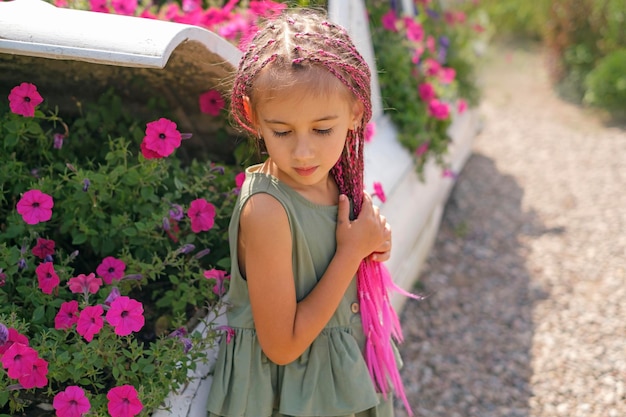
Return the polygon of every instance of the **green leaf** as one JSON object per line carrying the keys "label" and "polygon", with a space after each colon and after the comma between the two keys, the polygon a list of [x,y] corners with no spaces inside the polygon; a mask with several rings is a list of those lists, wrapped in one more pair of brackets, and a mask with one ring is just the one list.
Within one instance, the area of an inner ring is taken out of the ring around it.
{"label": "green leaf", "polygon": [[42,323],[45,315],[45,306],[41,305],[34,310],[32,320],[33,323]]}
{"label": "green leaf", "polygon": [[87,235],[83,233],[79,232],[75,233],[74,233],[72,237],[72,244],[74,245],[78,245],[82,244],[87,241]]}
{"label": "green leaf", "polygon": [[134,227],[128,227],[122,230],[123,234],[127,236],[132,237],[137,235],[137,229]]}
{"label": "green leaf", "polygon": [[142,186],[140,193],[143,199],[147,200],[151,200],[151,199],[154,195],[154,187],[150,186],[144,186],[143,188]]}
{"label": "green leaf", "polygon": [[19,140],[18,136],[14,133],[8,133],[4,138],[4,145],[5,149],[10,149],[14,147],[18,142]]}
{"label": "green leaf", "polygon": [[[5,406],[8,402],[9,398],[9,391],[7,390],[5,391],[0,391],[0,407],[1,407]],[[0,417],[10,417],[9,415],[5,414],[0,414]]]}

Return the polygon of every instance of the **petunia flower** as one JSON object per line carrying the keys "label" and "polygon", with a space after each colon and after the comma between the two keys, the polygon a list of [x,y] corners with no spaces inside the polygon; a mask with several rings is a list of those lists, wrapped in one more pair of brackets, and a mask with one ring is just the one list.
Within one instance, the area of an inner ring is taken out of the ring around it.
{"label": "petunia flower", "polygon": [[68,285],[72,293],[82,293],[86,295],[90,293],[95,294],[102,285],[102,281],[100,278],[96,278],[94,273],[88,274],[90,275],[80,274],[76,277],[70,278],[68,282]]}
{"label": "petunia flower", "polygon": [[279,15],[283,9],[284,9],[288,6],[282,3],[276,2],[269,0],[264,0],[262,1],[250,1],[249,5],[249,9],[251,13],[258,16],[268,18],[274,17]]}
{"label": "petunia flower", "polygon": [[226,271],[214,269],[209,270],[205,270],[203,273],[204,277],[208,279],[215,279],[216,283],[212,290],[216,295],[220,296],[220,297],[224,295],[226,291],[224,283],[226,279],[227,280],[231,278]]}
{"label": "petunia flower", "polygon": [[177,204],[171,204],[171,210],[169,211],[169,215],[171,219],[178,221],[182,220],[184,216],[184,212],[183,207]]}
{"label": "petunia flower", "polygon": [[386,202],[386,197],[382,184],[379,182],[374,182],[373,187],[374,187],[374,191],[373,195],[378,197],[383,203]]}
{"label": "petunia flower", "polygon": [[173,153],[174,150],[180,146],[182,138],[181,139],[181,134],[177,129],[177,124],[165,118],[161,118],[155,121],[147,123],[144,140],[145,148],[156,153],[162,157],[166,157]]}
{"label": "petunia flower", "polygon": [[454,68],[448,67],[442,67],[438,75],[439,79],[442,84],[449,84],[453,82],[456,76],[456,72]]}
{"label": "petunia flower", "polygon": [[467,101],[464,99],[459,99],[457,102],[457,112],[460,114],[462,114],[467,110],[468,106]]}
{"label": "petunia flower", "polygon": [[109,13],[109,9],[107,5],[107,0],[89,0],[90,7],[91,11],[105,13]]}
{"label": "petunia flower", "polygon": [[232,339],[235,335],[235,330],[231,327],[227,325],[224,325],[216,327],[216,330],[220,330],[225,332],[226,334],[226,343],[230,343]]}
{"label": "petunia flower", "polygon": [[105,257],[97,268],[96,273],[103,279],[106,284],[111,284],[113,280],[120,280],[124,276],[124,272],[126,268],[126,264],[121,260],[111,256]]}
{"label": "petunia flower", "polygon": [[138,0],[112,0],[111,5],[115,13],[121,15],[134,16],[138,5]]}
{"label": "petunia flower", "polygon": [[126,336],[132,333],[141,330],[145,323],[145,319],[143,315],[143,304],[126,296],[121,296],[112,301],[109,309],[106,314],[106,321],[113,326],[116,334],[120,336]]}
{"label": "petunia flower", "polygon": [[37,241],[35,247],[33,247],[32,252],[33,254],[41,259],[45,259],[49,255],[53,255],[55,251],[55,241],[41,238],[37,238]]}
{"label": "petunia flower", "polygon": [[77,323],[76,331],[90,343],[93,339],[94,335],[98,333],[101,329],[103,327],[104,321],[102,317],[103,311],[103,307],[99,305],[85,307],[82,311],[81,310]]}
{"label": "petunia flower", "polygon": [[32,225],[47,221],[52,217],[52,208],[54,205],[52,197],[47,194],[43,193],[39,190],[35,189],[36,190],[30,190],[25,192],[17,204],[17,210],[18,212],[26,223]]}
{"label": "petunia flower", "polygon": [[142,154],[145,159],[158,159],[163,157],[163,156],[156,152],[151,150],[146,147],[146,142],[144,139],[140,145],[140,150]]}
{"label": "petunia flower", "polygon": [[9,331],[7,327],[2,323],[0,323],[0,347],[7,343],[9,338]]}
{"label": "petunia flower", "polygon": [[64,140],[65,139],[65,135],[60,133],[55,133],[53,136],[53,148],[56,149],[62,149]]}
{"label": "petunia flower", "polygon": [[17,379],[24,374],[31,372],[32,367],[38,356],[37,351],[29,346],[19,343],[14,343],[0,356],[0,361],[5,369],[7,369],[7,373],[10,378]]}
{"label": "petunia flower", "polygon": [[78,322],[78,316],[79,306],[77,300],[71,300],[61,304],[59,311],[56,315],[54,321],[56,330],[61,330],[68,329]]}
{"label": "petunia flower", "polygon": [[406,27],[407,37],[410,41],[415,42],[421,42],[424,37],[424,30],[421,24],[410,17],[405,17],[404,22]]}
{"label": "petunia flower", "polygon": [[375,122],[370,122],[366,124],[364,132],[364,140],[367,144],[368,143],[372,141],[376,132],[376,126]]}
{"label": "petunia flower", "polygon": [[428,150],[430,145],[428,141],[421,143],[417,148],[415,152],[416,156],[420,157],[425,154]]}
{"label": "petunia flower", "polygon": [[105,305],[110,307],[112,302],[121,296],[120,290],[116,287],[113,287],[110,292],[109,294],[104,301]]}
{"label": "petunia flower", "polygon": [[11,111],[16,114],[26,117],[33,117],[37,106],[43,102],[43,98],[39,94],[35,85],[30,83],[23,82],[18,86],[14,87],[11,91],[8,97]]}
{"label": "petunia flower", "polygon": [[199,106],[202,113],[208,114],[214,116],[219,116],[220,112],[225,106],[225,101],[222,96],[220,92],[214,89],[211,89],[204,93],[199,96]]}
{"label": "petunia flower", "polygon": [[58,276],[54,269],[54,266],[52,262],[44,262],[37,266],[35,271],[37,276],[39,287],[43,293],[48,294],[52,294],[52,291],[58,286],[60,281]]}
{"label": "petunia flower", "polygon": [[424,61],[424,66],[425,72],[427,76],[437,76],[437,75],[441,69],[441,64],[436,60],[432,58],[426,58]]}
{"label": "petunia flower", "polygon": [[0,357],[15,343],[20,343],[20,344],[28,346],[29,344],[28,338],[20,333],[14,328],[8,328],[8,339],[3,343],[5,344],[0,344]]}
{"label": "petunia flower", "polygon": [[191,221],[192,232],[197,233],[210,230],[214,224],[214,219],[216,212],[214,205],[208,202],[204,199],[196,199],[191,202],[187,214]]}
{"label": "petunia flower", "polygon": [[418,91],[419,95],[422,100],[423,101],[427,103],[429,102],[436,97],[436,95],[434,87],[429,83],[423,83],[418,86]]}
{"label": "petunia flower", "polygon": [[245,172],[239,172],[235,177],[235,185],[237,189],[241,189],[242,186],[245,180]]}
{"label": "petunia flower", "polygon": [[448,118],[450,114],[449,106],[444,102],[440,102],[438,99],[434,99],[429,102],[428,111],[429,115],[435,118],[440,120],[444,120]]}
{"label": "petunia flower", "polygon": [[73,385],[68,387],[64,390],[56,394],[53,400],[53,407],[56,411],[56,415],[59,417],[82,417],[89,411],[91,407],[90,403],[85,394],[84,390],[77,386]]}
{"label": "petunia flower", "polygon": [[107,394],[108,404],[107,408],[109,413],[112,417],[133,417],[141,412],[143,408],[141,401],[139,400],[137,390],[131,385],[122,385],[124,386],[113,387]]}
{"label": "petunia flower", "polygon": [[381,21],[383,28],[389,31],[393,32],[397,32],[397,28],[396,24],[398,20],[398,19],[394,10],[390,9],[389,11],[382,16]]}
{"label": "petunia flower", "polygon": [[47,375],[48,373],[48,362],[43,359],[38,357],[32,364],[32,365],[29,369],[24,371],[18,378],[18,382],[26,389],[36,388],[41,388],[45,387],[48,383]]}

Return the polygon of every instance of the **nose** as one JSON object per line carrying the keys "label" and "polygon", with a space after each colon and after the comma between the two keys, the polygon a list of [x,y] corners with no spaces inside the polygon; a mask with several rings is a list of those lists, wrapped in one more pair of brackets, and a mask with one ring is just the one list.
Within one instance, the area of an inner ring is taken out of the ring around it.
{"label": "nose", "polygon": [[296,139],[295,144],[293,150],[293,157],[298,160],[305,160],[313,157],[314,153],[314,150],[312,145],[311,140],[307,135],[298,135]]}

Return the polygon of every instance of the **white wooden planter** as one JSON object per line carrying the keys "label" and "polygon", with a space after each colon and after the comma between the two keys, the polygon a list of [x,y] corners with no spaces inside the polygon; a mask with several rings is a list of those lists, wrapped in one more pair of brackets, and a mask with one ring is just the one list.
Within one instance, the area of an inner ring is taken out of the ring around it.
{"label": "white wooden planter", "polygon": [[[214,78],[234,70],[241,54],[232,44],[213,33],[199,27],[156,20],[57,8],[40,0],[14,0],[9,2],[0,2],[0,55],[36,57],[44,60],[81,61],[105,67],[151,69],[157,74],[167,72],[169,67],[183,68],[201,61],[209,64],[186,76],[193,78],[186,88],[198,88],[195,97],[206,88],[207,78]],[[445,204],[454,182],[453,178],[443,177],[440,168],[433,163],[427,165],[424,172],[425,182],[419,180],[409,154],[398,142],[395,129],[389,118],[383,114],[374,56],[368,26],[365,8],[361,0],[329,0],[329,12],[331,19],[349,30],[357,46],[372,67],[373,120],[376,124],[376,135],[366,149],[366,185],[371,192],[374,180],[383,184],[388,200],[380,207],[393,228],[393,247],[392,256],[387,265],[395,280],[402,288],[409,290],[413,288],[425,259],[431,248],[439,226]],[[211,381],[211,368],[215,355],[213,350],[206,353],[212,362],[199,368],[192,376],[192,382],[167,398],[165,410],[155,412],[152,417],[205,417],[206,401]],[[449,161],[454,171],[459,173],[471,153],[472,141],[478,129],[478,120],[474,111],[469,111],[461,115],[455,115],[449,132],[453,140],[449,153]],[[398,311],[402,308],[405,298],[394,294],[392,301]],[[21,74],[4,74],[19,79]],[[79,81],[79,74],[67,74]],[[410,7],[411,2],[404,0],[403,5]]]}

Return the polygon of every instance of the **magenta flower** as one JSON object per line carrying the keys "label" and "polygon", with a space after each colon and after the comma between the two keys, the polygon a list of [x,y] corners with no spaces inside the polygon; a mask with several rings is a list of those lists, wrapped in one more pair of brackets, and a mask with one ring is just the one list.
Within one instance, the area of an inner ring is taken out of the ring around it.
{"label": "magenta flower", "polygon": [[260,1],[250,1],[249,6],[249,11],[258,16],[269,18],[269,17],[278,16],[281,12],[281,11],[287,7],[287,5],[282,3],[276,2],[269,0],[264,0]]}
{"label": "magenta flower", "polygon": [[73,385],[68,387],[64,390],[56,394],[53,400],[53,406],[56,411],[56,415],[59,417],[83,417],[90,409],[90,403],[85,394],[84,390],[77,386]]}
{"label": "magenta flower", "polygon": [[111,5],[113,9],[116,14],[131,16],[134,16],[136,10],[138,5],[138,0],[112,0]]}
{"label": "magenta flower", "polygon": [[467,101],[463,99],[459,99],[457,102],[457,110],[459,114],[461,114],[465,112],[467,110],[468,106]]}
{"label": "magenta flower", "polygon": [[145,159],[158,159],[163,157],[158,153],[147,148],[146,146],[146,142],[144,139],[140,145],[140,150]]}
{"label": "magenta flower", "polygon": [[232,339],[235,335],[235,330],[231,327],[227,325],[217,326],[216,330],[221,330],[226,332],[226,342],[229,343],[230,343]]}
{"label": "magenta flower", "polygon": [[376,132],[376,126],[375,122],[370,122],[366,124],[364,132],[364,141],[367,143],[371,142]]}
{"label": "magenta flower", "polygon": [[379,182],[374,182],[373,185],[374,189],[373,196],[377,196],[383,203],[386,202],[386,197],[382,184]]}
{"label": "magenta flower", "polygon": [[456,72],[454,68],[444,67],[442,67],[439,72],[438,76],[441,83],[445,84],[449,84],[453,82],[456,76]]}
{"label": "magenta flower", "polygon": [[41,259],[45,259],[48,255],[53,255],[55,251],[55,243],[53,240],[49,240],[41,238],[38,238],[35,246],[32,250],[33,255],[37,256]]}
{"label": "magenta flower", "polygon": [[120,336],[126,336],[130,334],[134,331],[138,331],[145,325],[145,319],[143,315],[143,307],[141,303],[126,296],[121,296],[113,300],[109,309],[106,314],[106,321],[113,326],[116,334]]}
{"label": "magenta flower", "polygon": [[2,344],[0,344],[0,358],[13,344],[18,343],[26,346],[30,345],[27,337],[19,333],[16,329],[12,328],[8,328],[8,339]]}
{"label": "magenta flower", "polygon": [[428,111],[429,115],[437,119],[444,120],[448,118],[450,114],[449,108],[447,104],[439,101],[438,99],[434,99],[429,102]]}
{"label": "magenta flower", "polygon": [[162,157],[166,157],[173,153],[174,150],[180,146],[182,138],[180,133],[177,129],[177,124],[165,118],[161,118],[147,124],[143,141],[145,144],[145,148],[156,153]]}
{"label": "magenta flower", "polygon": [[104,323],[102,316],[103,312],[103,307],[99,305],[85,307],[82,311],[81,310],[77,323],[76,331],[90,343],[93,339],[94,335],[100,331]]}
{"label": "magenta flower", "polygon": [[40,388],[45,387],[48,383],[47,375],[48,373],[48,362],[43,359],[38,357],[32,364],[29,370],[23,372],[19,378],[18,377],[18,382],[26,389],[36,388],[34,387]]}
{"label": "magenta flower", "polygon": [[109,13],[109,10],[107,4],[107,0],[89,0],[91,11],[105,13]]}
{"label": "magenta flower", "polygon": [[225,101],[219,91],[212,89],[204,93],[199,96],[199,104],[201,112],[207,114],[214,116],[219,116],[220,112],[225,106]]}
{"label": "magenta flower", "polygon": [[82,293],[86,295],[90,293],[95,294],[102,285],[102,281],[100,278],[96,278],[94,273],[90,273],[89,275],[81,274],[76,277],[69,279],[68,283],[71,293]]}
{"label": "magenta flower", "polygon": [[429,102],[436,97],[436,95],[434,87],[429,83],[423,83],[418,86],[418,92],[422,100],[427,103]]}
{"label": "magenta flower", "polygon": [[60,133],[55,133],[53,136],[53,148],[56,149],[62,149],[64,140],[65,139],[65,135]]}
{"label": "magenta flower", "polygon": [[230,279],[230,277],[226,271],[214,269],[210,270],[204,270],[203,275],[208,279],[215,279],[216,283],[212,290],[216,295],[221,296],[225,295],[226,289],[223,281]]}
{"label": "magenta flower", "polygon": [[96,273],[103,279],[106,284],[111,284],[113,280],[119,280],[123,277],[126,268],[126,264],[121,260],[114,257],[109,256],[103,259],[103,260],[97,268]]}
{"label": "magenta flower", "polygon": [[237,189],[241,189],[242,186],[245,180],[245,172],[239,172],[235,177],[235,184]]}
{"label": "magenta flower", "polygon": [[191,202],[187,213],[189,218],[191,219],[191,227],[193,232],[197,233],[210,230],[214,224],[214,219],[216,212],[214,205],[208,202],[204,199],[196,199]]}
{"label": "magenta flower", "polygon": [[424,60],[424,66],[426,75],[431,76],[436,76],[439,72],[441,68],[441,64],[439,62],[432,58],[428,58]]}
{"label": "magenta flower", "polygon": [[47,221],[52,217],[52,208],[54,205],[52,197],[36,189],[34,190],[30,190],[25,192],[17,204],[17,210],[18,212],[26,223],[32,225]]}
{"label": "magenta flower", "polygon": [[381,20],[383,28],[392,32],[397,32],[396,22],[398,20],[395,12],[392,8],[389,11],[382,16]]}
{"label": "magenta flower", "polygon": [[412,18],[406,17],[404,21],[406,28],[407,33],[407,37],[410,41],[417,42],[421,42],[424,37],[424,30],[421,24],[417,22]]}
{"label": "magenta flower", "polygon": [[7,343],[9,338],[9,329],[2,323],[0,323],[0,347]]}
{"label": "magenta flower", "polygon": [[43,293],[48,294],[52,294],[52,291],[58,286],[60,281],[58,276],[54,269],[54,266],[52,262],[44,262],[37,266],[35,271],[37,276],[39,287]]}
{"label": "magenta flower", "polygon": [[13,113],[27,117],[33,117],[37,106],[43,102],[43,99],[37,90],[36,86],[30,83],[23,82],[20,85],[13,88],[8,96],[10,104],[10,108]]}
{"label": "magenta flower", "polygon": [[7,369],[7,373],[10,378],[17,379],[23,375],[31,372],[34,362],[37,360],[38,356],[37,352],[32,348],[21,343],[13,343],[0,358],[0,361],[5,369]]}
{"label": "magenta flower", "polygon": [[420,157],[421,156],[425,154],[428,151],[429,147],[429,143],[428,141],[420,144],[417,148],[415,152],[416,156]]}
{"label": "magenta flower", "polygon": [[55,317],[55,329],[60,330],[68,329],[78,322],[78,316],[79,306],[77,300],[72,300],[67,302],[62,303],[59,311]]}
{"label": "magenta flower", "polygon": [[109,294],[104,301],[105,306],[111,306],[112,302],[114,301],[122,295],[117,287],[113,287],[110,292]]}
{"label": "magenta flower", "polygon": [[138,393],[134,387],[130,385],[122,385],[124,386],[113,387],[107,394],[109,414],[113,417],[133,417],[141,412],[144,407],[138,397]]}

